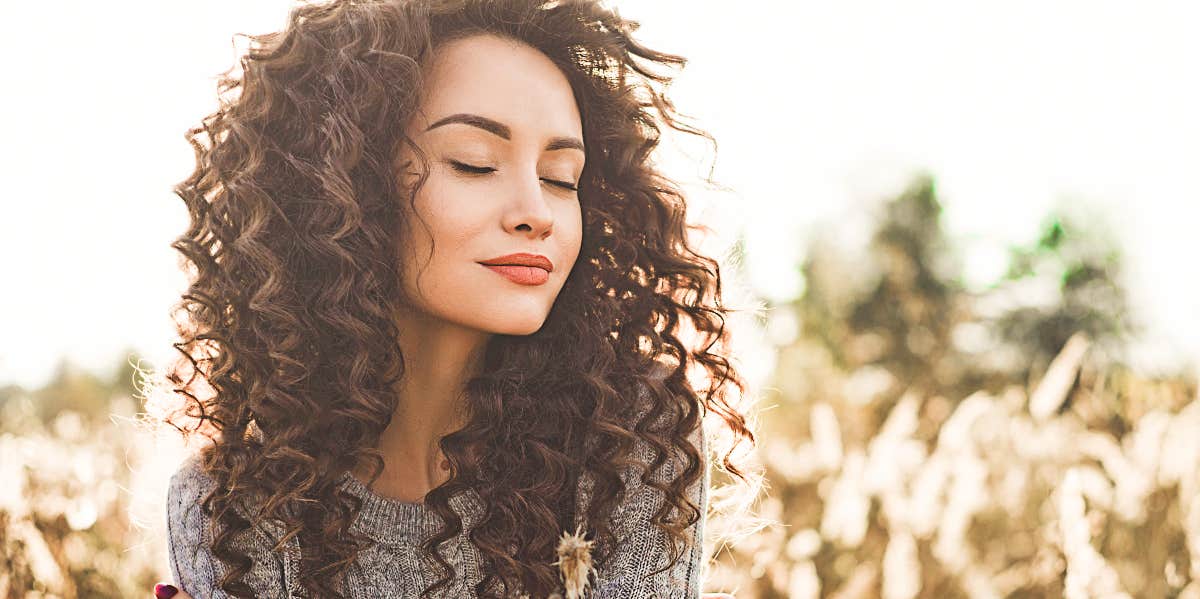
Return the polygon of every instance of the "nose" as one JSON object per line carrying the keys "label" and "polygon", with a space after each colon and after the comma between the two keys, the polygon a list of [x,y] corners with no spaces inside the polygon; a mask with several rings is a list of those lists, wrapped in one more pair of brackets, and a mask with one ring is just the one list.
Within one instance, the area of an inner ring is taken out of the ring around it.
{"label": "nose", "polygon": [[556,199],[546,196],[551,193],[543,183],[535,170],[522,170],[522,174],[511,182],[510,202],[504,216],[504,227],[506,231],[515,232],[523,231],[536,238],[543,238],[551,232],[554,220],[553,210],[550,203]]}

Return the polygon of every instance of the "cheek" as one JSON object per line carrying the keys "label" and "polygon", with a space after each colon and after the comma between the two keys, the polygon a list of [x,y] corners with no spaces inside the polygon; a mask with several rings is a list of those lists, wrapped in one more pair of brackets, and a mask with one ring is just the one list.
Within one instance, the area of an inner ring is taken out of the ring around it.
{"label": "cheek", "polygon": [[423,246],[427,256],[431,245],[434,253],[431,261],[435,263],[447,260],[455,261],[466,258],[461,255],[471,239],[479,235],[488,221],[489,215],[480,209],[477,198],[478,191],[438,178],[436,174],[429,178],[415,199],[415,218],[411,218],[408,229]]}
{"label": "cheek", "polygon": [[563,254],[569,259],[569,264],[573,265],[581,251],[582,231],[582,217],[580,205],[576,204],[559,217],[557,226],[561,225],[559,232]]}
{"label": "cheek", "polygon": [[573,245],[577,251],[581,243],[583,231],[582,217],[580,209],[576,207],[571,221],[572,227],[572,233]]}

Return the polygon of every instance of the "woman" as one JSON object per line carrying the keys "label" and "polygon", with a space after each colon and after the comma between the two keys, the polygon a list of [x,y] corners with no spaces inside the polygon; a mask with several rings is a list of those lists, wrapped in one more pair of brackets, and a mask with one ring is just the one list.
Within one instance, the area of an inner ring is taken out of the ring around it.
{"label": "woman", "polygon": [[[701,579],[709,452],[701,418],[714,408],[736,437],[755,441],[745,419],[724,397],[729,385],[744,386],[730,362],[710,349],[726,342],[718,264],[687,245],[684,197],[647,161],[660,133],[653,114],[677,130],[708,136],[680,124],[661,90],[670,79],[650,68],[684,64],[683,58],[650,50],[629,37],[636,25],[593,1],[497,0],[361,0],[297,6],[283,32],[256,37],[239,76],[223,79],[222,90],[239,92],[189,133],[198,167],[176,190],[188,205],[192,226],[174,245],[195,268],[182,303],[181,360],[168,376],[185,409],[167,420],[207,438],[201,452],[181,465],[167,487],[171,569],[183,597],[545,597],[566,591],[557,549],[564,532],[583,531],[592,544],[582,571],[591,597],[698,597]],[[711,382],[699,395],[684,376],[693,370]],[[728,458],[723,466],[746,481]]]}

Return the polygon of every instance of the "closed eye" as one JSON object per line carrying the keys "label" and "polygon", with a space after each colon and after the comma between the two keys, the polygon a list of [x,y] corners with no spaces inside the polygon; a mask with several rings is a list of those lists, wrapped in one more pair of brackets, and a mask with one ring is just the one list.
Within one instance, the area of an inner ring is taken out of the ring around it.
{"label": "closed eye", "polygon": [[[497,169],[490,167],[483,167],[475,166],[451,160],[449,163],[456,171],[469,174],[480,175],[491,173],[496,171]],[[572,191],[578,191],[578,186],[565,182],[552,179],[542,179],[547,183]]]}
{"label": "closed eye", "polygon": [[496,171],[496,169],[489,167],[478,167],[452,160],[448,162],[456,171],[473,174],[485,174]]}
{"label": "closed eye", "polygon": [[542,179],[546,182],[564,189],[572,191],[578,191],[578,187],[569,183],[564,182],[550,179]]}

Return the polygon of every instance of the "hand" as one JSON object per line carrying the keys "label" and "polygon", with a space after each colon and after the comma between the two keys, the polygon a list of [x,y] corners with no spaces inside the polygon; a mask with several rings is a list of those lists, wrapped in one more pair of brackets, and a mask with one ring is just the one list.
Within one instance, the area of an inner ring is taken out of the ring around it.
{"label": "hand", "polygon": [[736,599],[732,594],[722,593],[706,593],[701,595],[701,599]]}

